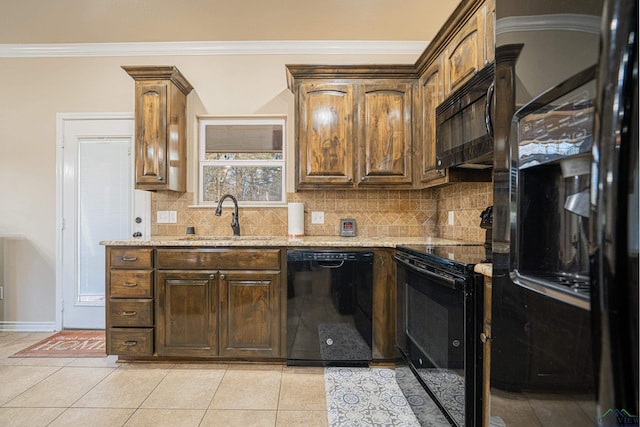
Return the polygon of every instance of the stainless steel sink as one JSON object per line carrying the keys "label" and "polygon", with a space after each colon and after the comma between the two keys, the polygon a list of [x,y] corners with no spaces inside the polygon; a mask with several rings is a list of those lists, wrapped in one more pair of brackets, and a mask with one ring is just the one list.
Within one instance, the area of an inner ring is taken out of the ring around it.
{"label": "stainless steel sink", "polygon": [[268,240],[272,240],[276,237],[270,236],[187,236],[179,238],[179,240],[194,241],[243,241],[258,240],[263,241]]}

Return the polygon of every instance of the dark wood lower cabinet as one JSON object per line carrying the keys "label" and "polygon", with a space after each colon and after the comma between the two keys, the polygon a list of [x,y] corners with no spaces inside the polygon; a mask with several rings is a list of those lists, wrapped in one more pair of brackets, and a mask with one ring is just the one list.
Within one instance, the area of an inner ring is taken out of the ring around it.
{"label": "dark wood lower cabinet", "polygon": [[267,271],[220,271],[220,352],[222,356],[234,357],[259,356],[270,357],[279,356],[280,338],[280,329],[279,314],[281,309],[280,304],[280,273]]}
{"label": "dark wood lower cabinet", "polygon": [[240,248],[204,248],[200,249],[158,248],[156,252],[155,321],[155,341],[156,355],[160,357],[185,358],[284,359],[285,351],[283,344],[284,325],[282,308],[287,294],[281,283],[281,268],[285,263],[284,252],[277,248],[252,249]]}
{"label": "dark wood lower cabinet", "polygon": [[158,356],[197,357],[217,356],[218,352],[218,273],[204,271],[160,271],[157,276],[156,315],[156,347]]}

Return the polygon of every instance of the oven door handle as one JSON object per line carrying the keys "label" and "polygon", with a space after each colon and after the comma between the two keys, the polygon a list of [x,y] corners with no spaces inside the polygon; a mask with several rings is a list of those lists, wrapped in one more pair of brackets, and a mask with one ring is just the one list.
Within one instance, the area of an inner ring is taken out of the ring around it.
{"label": "oven door handle", "polygon": [[463,288],[462,280],[453,278],[445,277],[430,271],[415,266],[407,262],[403,259],[398,257],[399,256],[394,256],[394,258],[397,262],[410,269],[431,279],[441,285],[445,286],[449,288],[458,290]]}

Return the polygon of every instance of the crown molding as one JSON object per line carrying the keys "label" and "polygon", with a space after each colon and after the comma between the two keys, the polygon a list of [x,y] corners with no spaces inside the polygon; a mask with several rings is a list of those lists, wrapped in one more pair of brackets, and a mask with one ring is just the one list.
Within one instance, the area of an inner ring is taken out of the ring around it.
{"label": "crown molding", "polygon": [[575,31],[595,34],[599,34],[601,22],[600,17],[592,15],[580,14],[549,14],[550,15],[514,16],[501,18],[496,21],[496,34],[501,34],[513,32],[530,31]]}
{"label": "crown molding", "polygon": [[331,40],[317,41],[206,41],[184,42],[142,42],[120,43],[79,43],[57,44],[0,44],[0,57],[9,58],[64,57],[99,57],[132,56],[238,55],[277,55],[281,54],[310,55],[420,55],[427,45],[425,41],[378,41],[374,40],[352,41]]}

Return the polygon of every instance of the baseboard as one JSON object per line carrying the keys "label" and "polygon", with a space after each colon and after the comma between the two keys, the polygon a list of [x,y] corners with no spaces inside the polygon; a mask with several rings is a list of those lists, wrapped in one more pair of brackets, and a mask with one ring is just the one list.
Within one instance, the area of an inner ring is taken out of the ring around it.
{"label": "baseboard", "polygon": [[56,331],[56,322],[26,322],[0,321],[0,332],[51,332]]}

